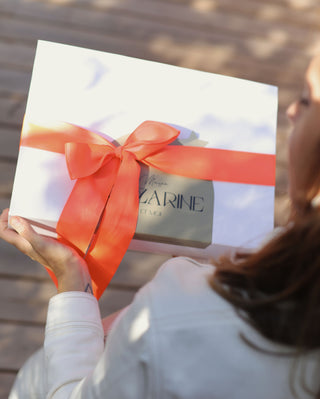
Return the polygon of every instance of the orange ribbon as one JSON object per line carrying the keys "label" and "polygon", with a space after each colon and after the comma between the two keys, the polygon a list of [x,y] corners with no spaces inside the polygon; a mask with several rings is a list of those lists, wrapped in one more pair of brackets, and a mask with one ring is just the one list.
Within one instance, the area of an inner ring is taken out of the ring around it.
{"label": "orange ribbon", "polygon": [[135,232],[139,207],[139,188],[140,162],[168,173],[199,179],[274,186],[275,182],[275,155],[263,154],[206,148],[168,145],[178,137],[179,131],[168,125],[158,122],[146,121],[141,124],[128,138],[123,146],[117,147],[104,138],[95,133],[71,124],[64,124],[53,127],[45,127],[24,123],[21,138],[21,145],[64,154],[71,179],[77,180],[60,216],[56,230],[60,240],[74,246],[86,257],[93,284],[93,290],[97,299],[101,296],[117,269],[126,251]]}

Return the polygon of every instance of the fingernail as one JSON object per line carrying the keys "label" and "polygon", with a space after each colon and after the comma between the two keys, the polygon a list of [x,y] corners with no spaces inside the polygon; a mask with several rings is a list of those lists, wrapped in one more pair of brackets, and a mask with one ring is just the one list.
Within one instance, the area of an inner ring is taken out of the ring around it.
{"label": "fingernail", "polygon": [[13,228],[19,233],[20,233],[23,231],[23,227],[24,229],[22,222],[21,224],[21,219],[17,217],[13,217],[10,219],[10,223]]}

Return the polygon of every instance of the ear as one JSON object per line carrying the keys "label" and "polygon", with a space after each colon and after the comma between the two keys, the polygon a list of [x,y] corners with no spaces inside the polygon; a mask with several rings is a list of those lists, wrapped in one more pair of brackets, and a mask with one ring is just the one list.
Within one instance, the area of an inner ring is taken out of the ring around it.
{"label": "ear", "polygon": [[311,207],[314,209],[320,210],[320,190],[317,195],[311,200]]}

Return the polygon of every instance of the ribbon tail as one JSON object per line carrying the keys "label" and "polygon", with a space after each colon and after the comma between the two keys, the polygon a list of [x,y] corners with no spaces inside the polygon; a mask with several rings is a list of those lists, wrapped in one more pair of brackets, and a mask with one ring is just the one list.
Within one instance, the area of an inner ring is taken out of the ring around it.
{"label": "ribbon tail", "polygon": [[85,254],[91,242],[103,211],[116,178],[120,163],[118,158],[114,158],[107,164],[102,167],[98,172],[91,176],[77,180],[60,216],[57,226],[57,233],[70,244],[76,247],[83,254]]}
{"label": "ribbon tail", "polygon": [[275,155],[237,151],[198,147],[167,146],[160,152],[146,158],[141,162],[159,169],[163,172],[199,179],[258,185],[275,186],[275,171],[276,163]]}
{"label": "ribbon tail", "polygon": [[91,248],[86,258],[88,263],[92,280],[94,294],[98,299],[102,294],[114,275],[123,257],[126,252],[135,232],[139,208],[139,184],[140,166],[131,153],[127,152],[123,152],[123,159],[116,180],[100,223],[100,227]]}
{"label": "ribbon tail", "polygon": [[49,123],[44,126],[39,126],[31,123],[25,118],[23,125],[21,134],[20,145],[39,149],[64,154],[65,152],[65,144],[74,141],[83,143],[104,145],[109,143],[107,140],[95,133],[75,125],[64,123]]}

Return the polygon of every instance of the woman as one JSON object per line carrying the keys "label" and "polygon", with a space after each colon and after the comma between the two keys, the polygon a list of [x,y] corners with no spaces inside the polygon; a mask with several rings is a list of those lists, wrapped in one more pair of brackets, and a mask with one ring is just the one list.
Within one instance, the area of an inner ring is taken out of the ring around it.
{"label": "woman", "polygon": [[1,214],[0,237],[52,270],[58,279],[58,294],[52,298],[49,305],[44,348],[31,358],[21,370],[9,398],[140,398],[217,398],[320,398],[319,378],[320,334],[320,215],[319,207],[320,179],[320,56],[311,61],[306,73],[304,90],[300,99],[289,107],[287,112],[294,125],[289,144],[289,191],[292,202],[292,219],[286,227],[262,248],[250,255],[239,255],[233,259],[222,259],[213,266],[198,263],[188,258],[175,258],[165,263],[151,282],[141,289],[130,306],[120,313],[113,325],[105,346],[103,329],[96,299],[89,293],[91,283],[86,264],[73,250],[54,241],[37,235],[23,218],[13,217],[10,222],[16,231],[7,229],[8,211]]}

